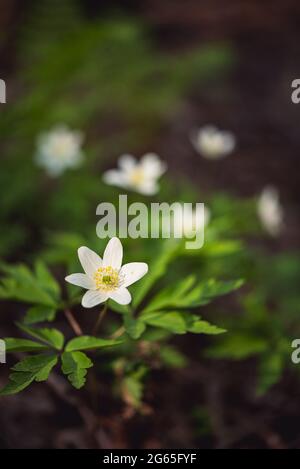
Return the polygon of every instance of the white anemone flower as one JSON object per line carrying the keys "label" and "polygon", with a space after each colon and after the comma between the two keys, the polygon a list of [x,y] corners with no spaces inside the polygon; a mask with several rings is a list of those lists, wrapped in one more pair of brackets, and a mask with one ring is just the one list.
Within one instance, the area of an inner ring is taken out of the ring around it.
{"label": "white anemone flower", "polygon": [[83,153],[81,149],[83,138],[83,134],[79,131],[70,130],[67,126],[58,126],[48,132],[42,133],[37,140],[37,150],[35,159],[37,164],[45,169],[48,174],[53,177],[59,177],[66,169],[79,167],[83,159]]}
{"label": "white anemone flower", "polygon": [[283,225],[283,209],[280,203],[279,196],[279,192],[276,187],[270,186],[266,186],[263,190],[259,198],[257,208],[259,217],[263,226],[270,235],[275,237],[279,235],[282,229]]}
{"label": "white anemone flower", "polygon": [[99,304],[104,302],[110,298],[121,305],[126,305],[130,303],[132,299],[127,287],[134,283],[144,276],[148,271],[148,264],[141,262],[134,262],[126,264],[122,266],[123,250],[122,244],[118,238],[114,237],[108,243],[104,252],[103,259],[93,251],[87,247],[83,246],[78,249],[78,256],[85,273],[76,273],[68,276],[64,279],[70,283],[88,290],[84,295],[82,299],[82,306],[86,308],[91,308]]}
{"label": "white anemone flower", "polygon": [[103,180],[108,184],[130,189],[145,195],[153,195],[157,193],[159,189],[157,182],[167,168],[166,164],[154,153],[147,153],[139,161],[129,154],[125,154],[120,157],[118,163],[119,169],[111,170],[106,171],[103,176]]}
{"label": "white anemone flower", "polygon": [[209,222],[210,218],[210,210],[204,205],[203,217],[198,217],[195,209],[193,210],[184,210],[182,205],[182,207],[178,207],[178,209],[174,211],[173,221],[174,225],[174,231],[180,232],[185,236],[190,236],[193,234],[195,234],[206,227]]}
{"label": "white anemone flower", "polygon": [[195,148],[203,157],[211,160],[215,160],[222,159],[233,151],[236,145],[236,141],[235,137],[233,133],[229,131],[224,131],[220,130],[214,126],[210,125],[206,125],[198,130],[192,134],[191,140]]}

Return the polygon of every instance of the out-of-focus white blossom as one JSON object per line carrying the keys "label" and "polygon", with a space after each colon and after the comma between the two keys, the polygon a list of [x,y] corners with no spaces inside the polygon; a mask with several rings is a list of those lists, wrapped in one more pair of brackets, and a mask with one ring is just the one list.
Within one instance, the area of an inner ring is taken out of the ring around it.
{"label": "out-of-focus white blossom", "polygon": [[159,159],[157,155],[153,153],[148,153],[143,156],[140,161],[136,160],[132,155],[122,155],[119,159],[118,163],[119,169],[106,171],[103,176],[104,181],[109,184],[133,190],[145,195],[153,195],[157,193],[159,189],[157,182],[161,175],[166,171],[167,167],[165,163]]}
{"label": "out-of-focus white blossom", "polygon": [[266,186],[263,190],[259,198],[257,207],[258,213],[260,219],[262,224],[268,233],[274,237],[279,235],[282,229],[283,225],[283,209],[280,203],[278,189],[272,186]]}
{"label": "out-of-focus white blossom", "polygon": [[214,126],[210,125],[206,125],[195,132],[193,132],[191,139],[195,149],[205,158],[213,160],[217,160],[223,158],[229,154],[233,151],[236,145],[236,141],[235,137],[233,133],[229,131],[224,131],[220,130]]}
{"label": "out-of-focus white blossom", "polygon": [[204,205],[203,216],[199,216],[201,212],[197,213],[196,209],[190,210],[184,209],[184,205],[181,206],[175,209],[173,219],[174,232],[182,232],[182,234],[189,237],[193,234],[195,234],[206,227],[209,222],[210,218],[210,210]]}
{"label": "out-of-focus white blossom", "polygon": [[58,126],[48,132],[42,133],[37,140],[37,150],[35,158],[38,165],[44,168],[49,175],[53,177],[59,177],[66,169],[73,168],[77,168],[81,163],[83,159],[83,153],[81,149],[83,138],[83,134],[79,131],[70,130],[67,126]]}

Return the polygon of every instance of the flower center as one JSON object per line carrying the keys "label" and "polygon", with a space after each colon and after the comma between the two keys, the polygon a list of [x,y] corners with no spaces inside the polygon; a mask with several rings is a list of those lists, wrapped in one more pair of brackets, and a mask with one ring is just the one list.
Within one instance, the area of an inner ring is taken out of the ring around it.
{"label": "flower center", "polygon": [[121,276],[119,274],[118,270],[114,269],[110,266],[106,266],[108,267],[102,267],[98,268],[94,275],[94,278],[96,285],[97,290],[100,290],[106,292],[115,290],[120,287],[120,286],[122,282]]}
{"label": "flower center", "polygon": [[71,153],[72,149],[72,143],[69,138],[62,138],[62,137],[58,139],[57,138],[53,145],[53,152],[57,157],[62,158]]}
{"label": "flower center", "polygon": [[133,170],[130,176],[131,183],[136,186],[138,186],[143,183],[143,182],[145,178],[145,174],[143,170],[138,168]]}

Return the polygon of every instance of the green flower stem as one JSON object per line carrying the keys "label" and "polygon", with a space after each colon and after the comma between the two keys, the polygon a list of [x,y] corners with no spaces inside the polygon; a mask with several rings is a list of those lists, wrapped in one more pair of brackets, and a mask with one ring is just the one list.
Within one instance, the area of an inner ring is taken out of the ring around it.
{"label": "green flower stem", "polygon": [[95,336],[96,335],[101,324],[107,312],[108,306],[107,302],[105,302],[104,306],[100,313],[96,322],[94,326],[92,334]]}

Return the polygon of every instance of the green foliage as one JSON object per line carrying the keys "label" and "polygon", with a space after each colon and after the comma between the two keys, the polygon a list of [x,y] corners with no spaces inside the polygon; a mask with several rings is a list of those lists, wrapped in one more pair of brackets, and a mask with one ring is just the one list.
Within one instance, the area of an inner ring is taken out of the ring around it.
{"label": "green foliage", "polygon": [[81,336],[75,338],[68,342],[65,348],[66,352],[70,352],[84,350],[92,350],[101,349],[107,347],[115,346],[120,344],[123,342],[120,340],[106,339],[102,339],[91,336]]}
{"label": "green foliage", "polygon": [[49,347],[46,345],[40,344],[40,343],[25,339],[13,338],[7,338],[5,339],[6,351],[9,352],[30,352],[47,350]]}
{"label": "green foliage", "polygon": [[45,306],[39,305],[35,306],[34,306],[28,310],[24,318],[24,324],[29,325],[47,321],[49,322],[54,320],[56,316],[56,310],[53,308]]}
{"label": "green foliage", "polygon": [[[136,409],[141,409],[145,380],[152,358],[164,366],[185,367],[188,361],[175,346],[168,343],[173,334],[223,335],[210,339],[205,354],[212,360],[253,360],[257,368],[257,391],[260,396],[279,381],[286,367],[290,366],[290,337],[300,334],[298,317],[300,269],[299,253],[264,253],[262,249],[249,247],[248,238],[258,237],[260,233],[254,200],[240,200],[226,194],[214,194],[209,201],[212,217],[205,234],[205,246],[197,252],[185,250],[184,243],[177,240],[124,240],[129,255],[148,262],[150,272],[135,285],[129,286],[134,302],[125,307],[109,301],[109,313],[122,323],[114,340],[114,322],[103,328],[104,339],[88,335],[65,339],[59,328],[30,327],[39,323],[56,321],[56,314],[66,306],[80,305],[82,293],[77,287],[67,286],[62,297],[62,283],[53,276],[52,269],[61,280],[65,273],[80,271],[76,252],[79,246],[86,245],[100,252],[105,243],[95,237],[95,209],[100,200],[116,202],[118,191],[102,184],[102,171],[122,152],[146,149],[175,112],[193,85],[198,87],[219,79],[234,64],[234,52],[227,44],[209,44],[188,52],[172,54],[158,51],[147,28],[137,20],[119,16],[91,21],[83,17],[74,0],[46,0],[37,2],[25,22],[19,43],[19,63],[14,86],[15,94],[0,121],[1,151],[0,196],[0,253],[7,259],[38,260],[32,269],[24,264],[1,263],[0,300],[26,303],[19,309],[24,315],[17,327],[32,339],[6,338],[7,353],[29,354],[12,368],[8,383],[1,391],[2,395],[18,393],[35,381],[45,381],[60,358],[62,371],[76,389],[83,387],[92,361],[83,351],[90,352],[96,364],[101,353],[121,359],[121,386],[125,400]],[[61,122],[85,133],[83,166],[80,170],[67,172],[59,179],[53,180],[36,167],[34,161],[36,138]],[[180,177],[175,184],[166,177],[161,182],[161,200],[200,200],[199,188],[186,187]],[[235,291],[242,286],[241,277],[246,279],[247,287],[231,297],[228,302],[212,303],[214,299]],[[217,327],[205,319],[222,324]],[[135,195],[133,200],[145,200]]]}
{"label": "green foliage", "polygon": [[140,315],[140,320],[152,326],[159,327],[166,329],[171,332],[177,334],[184,334],[188,332],[208,334],[220,334],[226,331],[211,324],[206,321],[200,320],[199,316],[184,312],[178,311],[165,312],[151,312]]}
{"label": "green foliage", "polygon": [[208,303],[214,298],[218,296],[223,295],[235,290],[241,286],[243,282],[240,280],[228,282],[220,282],[213,279],[203,282],[197,282],[196,276],[190,276],[185,279],[167,287],[159,292],[151,301],[143,311],[143,313],[171,308],[194,308]]}
{"label": "green foliage", "polygon": [[186,366],[188,362],[186,357],[173,346],[169,345],[163,345],[160,349],[160,358],[162,362],[166,367],[177,368],[182,368]]}
{"label": "green foliage", "polygon": [[134,297],[133,303],[133,307],[137,308],[141,302],[153,286],[166,272],[169,264],[175,258],[178,253],[178,244],[173,240],[168,240],[163,243],[160,252],[156,256],[149,268],[149,273],[141,281],[137,292]]}
{"label": "green foliage", "polygon": [[128,335],[133,339],[139,339],[141,335],[142,335],[146,328],[145,324],[142,320],[131,317],[131,315],[126,315],[124,318],[124,323],[125,329]]}
{"label": "green foliage", "polygon": [[71,383],[77,390],[83,387],[86,381],[87,369],[93,366],[92,361],[83,352],[77,351],[67,351],[62,354],[62,370],[63,372]]}
{"label": "green foliage", "polygon": [[144,365],[140,365],[134,369],[129,371],[127,375],[124,379],[122,385],[125,401],[133,407],[139,409],[142,405],[142,401],[144,389],[144,380],[147,374],[148,370]]}
{"label": "green foliage", "polygon": [[[9,255],[16,249],[27,247],[32,237],[40,244],[48,233],[44,230],[77,232],[86,235],[94,228],[91,222],[92,212],[101,198],[111,197],[111,192],[101,185],[101,168],[126,149],[138,150],[149,143],[179,105],[191,86],[206,83],[230,70],[234,61],[234,53],[229,44],[210,44],[182,54],[172,54],[159,52],[151,38],[147,27],[136,20],[120,16],[91,21],[84,18],[75,0],[44,0],[36,3],[25,19],[17,46],[19,57],[17,78],[14,83],[15,99],[5,111],[0,121],[1,157],[0,191],[4,191],[0,199],[0,218],[3,229],[0,235],[0,254]],[[84,142],[85,162],[80,171],[70,171],[62,177],[63,182],[50,180],[35,167],[34,160],[36,140],[39,134],[61,123],[87,131],[89,140]],[[14,190],[9,190],[12,173],[14,178]],[[18,225],[12,224],[11,219],[18,219]]]}
{"label": "green foliage", "polygon": [[9,377],[9,383],[0,391],[0,395],[4,395],[13,394],[17,393],[23,390],[27,387],[34,381],[40,382],[47,380],[51,371],[58,361],[58,357],[55,355],[46,355],[42,354],[24,358],[24,359],[19,362],[12,368],[13,372]]}
{"label": "green foliage", "polygon": [[59,303],[60,290],[59,286],[46,267],[42,262],[37,263],[34,271],[32,271],[26,266],[21,264],[16,266],[2,265],[2,270],[5,274],[0,286],[0,298],[5,299],[11,299],[34,304],[42,305],[47,308],[56,309]]}
{"label": "green foliage", "polygon": [[62,350],[64,342],[64,337],[62,333],[57,329],[41,328],[35,328],[23,325],[24,324],[18,324],[18,326],[22,331],[46,344],[51,347],[57,350]]}

